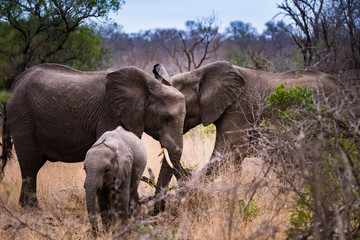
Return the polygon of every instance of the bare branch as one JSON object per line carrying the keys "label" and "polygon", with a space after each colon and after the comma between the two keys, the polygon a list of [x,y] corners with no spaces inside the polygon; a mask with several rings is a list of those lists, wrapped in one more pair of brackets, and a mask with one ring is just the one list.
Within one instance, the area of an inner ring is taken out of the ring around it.
{"label": "bare branch", "polygon": [[10,214],[11,217],[15,219],[19,222],[24,226],[31,230],[44,237],[51,240],[55,240],[49,234],[45,233],[38,229],[30,225],[26,222],[24,221],[18,216],[10,209],[8,207],[4,200],[0,196],[0,202],[1,206],[5,209],[6,212]]}

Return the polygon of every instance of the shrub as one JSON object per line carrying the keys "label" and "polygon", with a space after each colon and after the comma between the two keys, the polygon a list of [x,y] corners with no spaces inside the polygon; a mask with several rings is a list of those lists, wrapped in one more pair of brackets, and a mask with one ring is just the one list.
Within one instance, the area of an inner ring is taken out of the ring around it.
{"label": "shrub", "polygon": [[315,104],[314,96],[314,92],[310,91],[306,86],[296,86],[292,88],[285,89],[285,84],[283,83],[276,87],[276,88],[269,96],[266,100],[267,106],[277,109],[281,118],[290,118],[299,119],[300,117],[297,112],[296,109],[300,106],[308,111],[315,111],[314,102]]}
{"label": "shrub", "polygon": [[242,220],[246,222],[250,222],[261,214],[261,210],[256,204],[254,201],[251,201],[247,202],[243,200],[240,200],[232,202],[226,204],[226,207],[227,211],[232,212],[234,220]]}
{"label": "shrub", "polygon": [[261,135],[257,151],[263,153],[263,157],[274,166],[279,178],[283,179],[295,194],[293,207],[291,211],[291,226],[287,232],[288,239],[332,239],[336,238],[347,239],[358,239],[360,235],[360,180],[359,176],[360,168],[360,124],[359,120],[360,106],[360,99],[357,92],[341,91],[331,96],[325,96],[323,102],[316,102],[314,94],[305,87],[295,87],[286,90],[283,83],[266,99],[267,106],[278,111],[280,115],[267,118],[261,128]]}

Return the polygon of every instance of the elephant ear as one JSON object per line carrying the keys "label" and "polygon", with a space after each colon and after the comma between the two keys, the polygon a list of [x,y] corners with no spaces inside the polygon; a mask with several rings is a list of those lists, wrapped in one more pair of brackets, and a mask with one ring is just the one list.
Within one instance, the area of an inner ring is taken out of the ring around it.
{"label": "elephant ear", "polygon": [[105,139],[104,144],[111,149],[114,154],[112,160],[111,160],[115,168],[117,164],[115,186],[118,190],[121,185],[131,173],[132,169],[133,161],[133,155],[131,150],[127,143],[122,139],[122,132],[117,129],[108,133]]}
{"label": "elephant ear", "polygon": [[105,139],[104,135],[101,135],[99,139],[92,145],[92,147],[96,147],[104,143],[106,139]]}
{"label": "elephant ear", "polygon": [[151,76],[143,71],[135,67],[125,67],[113,72],[107,74],[106,95],[112,110],[120,120],[125,128],[127,130],[134,133],[140,138],[145,128],[145,121],[146,101],[149,95],[148,84],[149,79]]}
{"label": "elephant ear", "polygon": [[128,176],[131,174],[133,163],[133,159],[131,151],[122,150],[118,149],[116,153],[117,161],[116,161],[118,164],[118,169],[116,173],[116,177],[115,184],[116,189],[119,189],[121,185],[126,179],[132,176]]}
{"label": "elephant ear", "polygon": [[153,72],[155,76],[155,78],[161,82],[163,84],[169,86],[171,86],[170,79],[169,75],[165,67],[161,64],[157,63],[158,64],[155,64],[153,68]]}
{"label": "elephant ear", "polygon": [[211,64],[210,64],[196,70],[194,71],[200,71],[199,77],[200,76],[198,92],[200,112],[203,125],[206,126],[217,120],[229,106],[235,102],[238,98],[244,94],[245,81],[229,62],[216,62]]}

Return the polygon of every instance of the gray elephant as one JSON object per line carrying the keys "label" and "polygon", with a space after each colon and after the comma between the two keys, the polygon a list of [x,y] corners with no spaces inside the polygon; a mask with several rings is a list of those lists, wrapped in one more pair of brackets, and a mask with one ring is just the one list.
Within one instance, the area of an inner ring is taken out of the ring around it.
{"label": "gray elephant", "polygon": [[[183,144],[183,126],[185,114],[185,105],[184,96],[175,88],[163,85],[152,76],[135,67],[125,67],[113,72],[100,71],[96,72],[82,72],[57,64],[41,64],[28,69],[17,78],[11,89],[12,97],[7,104],[6,114],[7,118],[4,136],[12,136],[19,162],[23,181],[21,190],[20,205],[37,205],[36,190],[36,179],[38,171],[46,161],[79,162],[84,161],[86,153],[102,134],[119,126],[133,133],[140,138],[144,131],[160,142],[161,146],[167,149],[179,179],[184,171],[180,163]],[[3,167],[7,161],[3,160]]]}
{"label": "gray elephant", "polygon": [[88,214],[94,235],[96,235],[98,231],[96,216],[95,201],[97,195],[100,213],[104,229],[108,231],[109,227],[118,223],[125,224],[128,218],[129,210],[135,207],[139,199],[137,189],[147,161],[146,150],[141,140],[134,134],[125,130],[120,126],[114,130],[105,132],[94,144],[88,151],[84,163],[84,168],[86,173],[86,177],[84,185],[86,192],[86,198]]}
{"label": "gray elephant", "polygon": [[[154,76],[165,85],[170,85],[174,87],[184,94],[186,105],[186,115],[184,125],[184,133],[201,123],[206,126],[212,123],[216,125],[216,138],[214,150],[205,171],[207,175],[211,175],[218,169],[219,161],[219,153],[226,151],[229,153],[240,149],[248,144],[248,130],[251,129],[251,125],[255,119],[253,114],[259,109],[254,109],[257,98],[264,98],[275,89],[275,87],[282,83],[286,83],[286,87],[292,87],[296,85],[306,85],[313,89],[317,89],[327,93],[336,90],[338,86],[337,80],[333,77],[327,74],[314,71],[298,70],[281,73],[271,73],[239,67],[224,61],[219,61],[207,65],[192,71],[178,74],[170,77],[165,68],[160,64],[155,65],[153,70]],[[171,177],[161,180],[168,183]]]}

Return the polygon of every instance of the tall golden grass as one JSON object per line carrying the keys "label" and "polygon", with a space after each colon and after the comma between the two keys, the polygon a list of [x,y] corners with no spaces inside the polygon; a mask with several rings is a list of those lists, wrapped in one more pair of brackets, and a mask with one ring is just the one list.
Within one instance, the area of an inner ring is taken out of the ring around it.
{"label": "tall golden grass", "polygon": [[[195,128],[184,137],[184,152],[182,161],[185,166],[195,169],[194,177],[189,181],[178,185],[174,179],[171,184],[177,187],[168,192],[166,211],[156,216],[151,215],[153,202],[141,205],[132,215],[126,235],[131,239],[285,239],[284,232],[290,224],[290,214],[288,210],[291,205],[291,197],[279,191],[281,184],[274,176],[267,172],[267,168],[261,159],[248,158],[243,161],[241,171],[235,169],[234,164],[240,164],[229,160],[222,166],[220,176],[214,181],[207,181],[198,176],[195,172],[204,166],[211,155],[215,139],[215,133],[204,133],[201,128]],[[5,177],[0,183],[0,239],[93,239],[86,211],[85,193],[83,187],[85,176],[82,163],[55,163],[47,162],[38,175],[37,195],[39,202],[39,209],[21,209],[18,204],[21,182],[20,169],[15,155],[8,163],[5,169]],[[160,151],[160,144],[145,134],[142,139],[145,144],[148,155],[148,165],[157,176],[159,171],[161,158],[157,156]],[[139,187],[140,196],[148,196],[154,194],[154,188],[142,182]],[[100,235],[100,239],[108,239],[115,238],[111,233]],[[148,174],[146,170],[144,175]]]}

